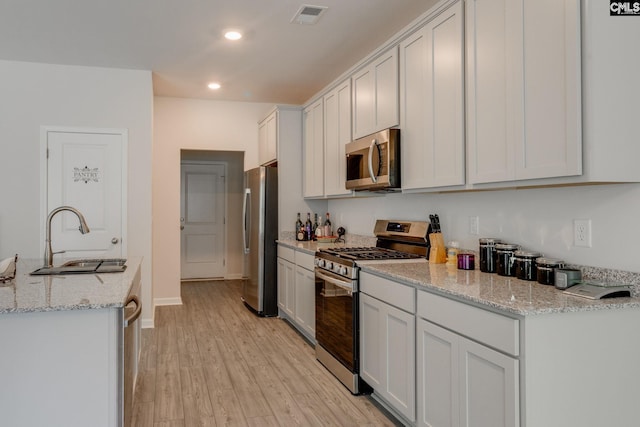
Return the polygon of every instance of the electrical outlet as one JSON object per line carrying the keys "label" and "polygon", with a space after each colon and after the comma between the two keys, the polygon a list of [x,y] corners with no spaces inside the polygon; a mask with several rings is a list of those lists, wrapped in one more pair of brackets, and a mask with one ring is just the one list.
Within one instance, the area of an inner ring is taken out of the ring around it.
{"label": "electrical outlet", "polygon": [[479,235],[479,217],[477,216],[470,216],[469,219],[469,233],[472,235]]}
{"label": "electrical outlet", "polygon": [[591,219],[576,219],[573,221],[574,231],[574,246],[579,247],[585,247],[589,248],[592,246],[591,239]]}

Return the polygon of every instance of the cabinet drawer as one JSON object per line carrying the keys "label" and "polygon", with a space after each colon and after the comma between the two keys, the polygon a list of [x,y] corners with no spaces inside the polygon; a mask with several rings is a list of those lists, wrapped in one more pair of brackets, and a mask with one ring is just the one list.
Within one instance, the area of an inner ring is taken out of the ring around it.
{"label": "cabinet drawer", "polygon": [[415,288],[386,279],[368,273],[360,272],[360,291],[407,312],[411,313],[415,313]]}
{"label": "cabinet drawer", "polygon": [[277,256],[286,260],[292,263],[295,263],[295,250],[291,248],[280,245],[278,245],[277,250]]}
{"label": "cabinet drawer", "polygon": [[419,291],[417,299],[417,312],[418,316],[461,334],[471,339],[515,356],[519,356],[519,321],[508,317],[426,292]]}
{"label": "cabinet drawer", "polygon": [[295,261],[296,265],[309,270],[314,271],[314,255],[298,251],[295,251]]}

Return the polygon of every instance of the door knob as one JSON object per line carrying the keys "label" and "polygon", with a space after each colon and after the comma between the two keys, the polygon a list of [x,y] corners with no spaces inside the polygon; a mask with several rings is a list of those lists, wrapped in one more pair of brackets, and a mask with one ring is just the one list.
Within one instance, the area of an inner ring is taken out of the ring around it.
{"label": "door knob", "polygon": [[119,239],[115,237],[111,239],[111,243],[113,244],[117,244],[119,241]]}

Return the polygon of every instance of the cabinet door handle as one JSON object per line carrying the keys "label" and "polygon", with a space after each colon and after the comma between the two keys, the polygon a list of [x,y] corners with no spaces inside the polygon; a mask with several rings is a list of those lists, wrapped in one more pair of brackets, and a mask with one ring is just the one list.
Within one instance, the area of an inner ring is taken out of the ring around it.
{"label": "cabinet door handle", "polygon": [[136,308],[134,312],[128,317],[124,320],[124,328],[128,327],[130,323],[135,322],[139,317],[141,313],[142,307],[140,303],[139,298],[135,295],[131,295],[127,300],[125,304],[125,307],[131,303],[133,303],[132,302],[136,304]]}

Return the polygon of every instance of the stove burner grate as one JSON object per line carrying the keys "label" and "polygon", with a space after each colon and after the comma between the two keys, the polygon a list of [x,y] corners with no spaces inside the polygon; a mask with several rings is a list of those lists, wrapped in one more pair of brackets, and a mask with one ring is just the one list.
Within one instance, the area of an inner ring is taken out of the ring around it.
{"label": "stove burner grate", "polygon": [[321,251],[344,258],[354,260],[383,260],[406,259],[414,259],[422,257],[417,254],[403,252],[377,247],[347,247],[345,248],[340,248],[322,249]]}

